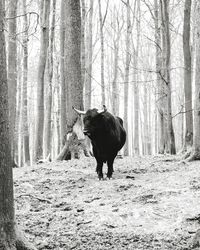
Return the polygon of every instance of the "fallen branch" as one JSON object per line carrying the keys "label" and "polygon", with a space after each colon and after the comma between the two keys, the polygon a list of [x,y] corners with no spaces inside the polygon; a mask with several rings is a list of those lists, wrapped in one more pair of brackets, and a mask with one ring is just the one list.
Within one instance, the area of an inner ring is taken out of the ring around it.
{"label": "fallen branch", "polygon": [[88,221],[84,222],[85,221],[77,223],[77,227],[78,226],[91,223],[93,221]]}
{"label": "fallen branch", "polygon": [[49,204],[53,203],[49,200],[37,197],[31,194],[22,194],[18,196],[17,197],[17,198],[25,196],[28,196],[38,200],[42,202],[47,202]]}

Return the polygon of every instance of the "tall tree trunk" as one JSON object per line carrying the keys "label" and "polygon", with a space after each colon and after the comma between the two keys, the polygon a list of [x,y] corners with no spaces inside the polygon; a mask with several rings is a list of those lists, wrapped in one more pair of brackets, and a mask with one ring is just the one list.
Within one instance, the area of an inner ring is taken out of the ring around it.
{"label": "tall tree trunk", "polygon": [[160,10],[158,1],[154,0],[154,20],[155,34],[156,54],[156,75],[157,73],[156,82],[156,112],[157,112],[156,116],[157,118],[155,122],[155,133],[156,135],[158,130],[158,135],[159,136],[155,137],[155,141],[157,141],[158,146],[156,147],[156,151],[158,150],[159,153],[163,154],[165,149],[165,143],[164,122],[164,118],[165,114],[164,107],[165,94],[164,93],[163,84],[165,84],[161,79],[160,74],[161,74],[162,54],[161,56],[162,51],[161,46],[162,48],[161,41],[161,34],[159,18],[159,10]]}
{"label": "tall tree trunk", "polygon": [[18,74],[17,76],[18,78],[17,83],[18,81],[17,88],[17,106],[16,111],[17,109],[16,116],[16,123],[17,139],[17,162],[18,166],[22,166],[23,165],[22,158],[23,160],[22,151],[23,151],[22,148],[23,143],[22,142],[22,132],[21,134],[22,128],[22,79],[23,81],[22,74],[22,65],[21,58],[23,58],[23,49],[21,45],[18,50],[18,57],[17,70]]}
{"label": "tall tree trunk", "polygon": [[133,151],[134,155],[139,155],[139,97],[138,74],[138,60],[139,54],[140,36],[140,1],[138,0],[137,3],[138,8],[137,12],[138,16],[137,23],[137,36],[136,47],[134,55],[134,82],[133,88],[134,106],[134,130]]}
{"label": "tall tree trunk", "polygon": [[195,18],[196,16],[196,38],[195,51],[196,55],[195,80],[195,94],[194,113],[194,128],[193,147],[192,152],[190,157],[189,160],[199,160],[200,158],[200,112],[200,3],[198,0],[196,3]]}
{"label": "tall tree trunk", "polygon": [[112,113],[117,116],[119,115],[119,85],[117,81],[118,81],[119,63],[119,45],[121,33],[121,29],[119,26],[119,19],[118,14],[115,7],[114,17],[114,21],[113,19],[114,25],[114,31],[118,32],[117,33],[115,38],[114,39],[114,62],[113,71],[112,90]]}
{"label": "tall tree trunk", "polygon": [[72,108],[72,105],[78,109],[83,109],[83,85],[81,81],[81,28],[80,5],[79,0],[67,0],[65,8],[66,13],[65,17],[66,19],[65,26],[66,30],[65,35],[65,55],[64,59],[65,67],[65,83],[68,87],[69,92],[67,97],[68,97],[69,104],[67,107],[67,115],[68,113],[67,122],[67,130],[71,130],[74,124],[74,122],[77,118],[77,115]]}
{"label": "tall tree trunk", "polygon": [[15,249],[15,242],[14,219],[14,212],[13,189],[13,182],[12,171],[13,163],[11,155],[11,150],[10,143],[11,139],[9,136],[9,122],[8,99],[8,87],[7,83],[6,62],[5,46],[4,29],[4,1],[1,0],[0,3],[0,97],[0,125],[1,123],[0,139],[1,143],[0,144],[0,249]]}
{"label": "tall tree trunk", "polygon": [[175,141],[174,131],[173,129],[172,118],[171,97],[171,78],[170,74],[171,66],[171,45],[170,41],[169,20],[169,0],[163,1],[165,0],[161,0],[161,7],[162,11],[161,13],[162,17],[163,33],[163,37],[164,41],[163,42],[164,46],[163,50],[163,54],[164,62],[163,60],[164,71],[164,75],[162,76],[165,83],[167,99],[167,150],[168,150],[170,154],[176,154]]}
{"label": "tall tree trunk", "polygon": [[16,99],[17,79],[17,55],[16,34],[16,18],[17,8],[17,0],[9,0],[8,3],[8,30],[9,34],[8,51],[8,87],[9,107],[9,115],[11,143],[11,147],[12,157],[14,161],[14,153],[15,145],[14,147],[15,139],[15,127],[16,107]]}
{"label": "tall tree trunk", "polygon": [[55,26],[55,21],[56,5],[56,1],[54,0],[52,2],[52,16],[50,34],[49,44],[48,51],[47,65],[46,69],[47,79],[47,83],[46,90],[47,88],[46,94],[47,92],[46,99],[46,108],[44,124],[44,158],[48,157],[51,153],[51,143],[52,129],[51,127],[53,118],[52,115],[52,89],[53,69],[53,54],[54,46]]}
{"label": "tall tree trunk", "polygon": [[66,118],[67,120],[66,114],[67,112],[66,107],[67,103],[66,100],[67,92],[65,84],[64,64],[64,52],[65,34],[65,0],[61,0],[61,11],[60,16],[61,14],[60,25],[60,72],[61,90],[61,110],[60,108],[61,114],[61,128],[60,126],[61,131],[60,133],[61,137],[61,141],[62,147],[65,143],[65,139],[66,127]]}
{"label": "tall tree trunk", "polygon": [[85,0],[81,0],[81,69],[82,83],[84,87],[85,81],[85,77],[86,71],[85,73],[86,69],[86,56],[85,41],[85,37],[86,21],[86,11]]}
{"label": "tall tree trunk", "polygon": [[[128,134],[128,100],[129,82],[129,73],[131,57],[130,56],[130,42],[131,30],[130,11],[130,5],[129,0],[127,0],[126,4],[127,14],[127,21],[126,40],[126,54],[125,65],[125,69],[124,94],[124,126],[127,133]],[[124,148],[124,154],[125,156],[129,155],[129,144],[128,135]]]}
{"label": "tall tree trunk", "polygon": [[[54,97],[53,102],[54,103],[53,107],[55,110],[54,112],[55,116],[55,120],[56,126],[55,124],[56,129],[57,147],[55,151],[55,153],[56,157],[61,148],[61,138],[60,134],[61,130],[60,127],[61,121],[60,123],[61,118],[60,113],[61,108],[60,93],[60,74],[59,75],[60,71],[59,64],[60,60],[59,59],[55,66],[55,76],[54,78],[56,83],[55,84],[55,95],[52,97]],[[57,105],[57,106],[55,105],[56,103]]]}
{"label": "tall tree trunk", "polygon": [[105,20],[103,20],[102,15],[101,4],[101,0],[98,0],[99,10],[99,14],[100,30],[100,34],[101,50],[101,93],[102,97],[101,102],[102,106],[106,104],[105,101],[106,103],[105,96],[105,90],[104,73],[104,41],[103,28]]}
{"label": "tall tree trunk", "polygon": [[87,38],[87,57],[86,64],[85,83],[85,105],[84,105],[86,110],[87,110],[91,107],[91,103],[92,81],[92,64],[93,46],[93,22],[92,24],[93,18],[93,0],[90,0],[89,19],[88,31]]}
{"label": "tall tree trunk", "polygon": [[152,116],[153,112],[151,102],[152,102],[151,95],[152,97],[152,92],[150,91],[154,88],[151,86],[152,85],[148,86],[148,112],[147,110],[148,114],[148,134],[147,149],[148,154],[151,155],[152,153]]}
{"label": "tall tree trunk", "polygon": [[65,47],[64,51],[65,79],[65,84],[67,87],[67,98],[68,102],[67,109],[67,121],[66,138],[65,145],[60,153],[57,158],[57,160],[68,159],[79,157],[80,151],[84,152],[84,137],[83,133],[81,129],[81,118],[77,117],[77,113],[72,109],[72,106],[78,108],[79,110],[83,110],[83,87],[81,73],[81,23],[80,4],[79,0],[66,0],[65,3]]}
{"label": "tall tree trunk", "polygon": [[183,35],[183,43],[184,63],[184,86],[185,106],[185,136],[184,149],[187,150],[188,146],[191,147],[193,142],[193,123],[192,102],[192,81],[191,62],[191,58],[190,37],[190,22],[191,4],[191,0],[185,0],[184,16]]}
{"label": "tall tree trunk", "polygon": [[22,1],[23,11],[24,25],[23,42],[22,47],[23,45],[23,77],[22,96],[22,121],[23,130],[22,135],[23,136],[24,160],[25,164],[30,164],[30,159],[29,142],[29,138],[28,119],[28,102],[27,91],[28,63],[28,21],[26,11],[26,0],[24,0]]}
{"label": "tall tree trunk", "polygon": [[112,84],[112,113],[117,116],[119,115],[119,85],[117,81],[118,79],[118,69],[119,53],[119,38],[114,45],[114,70]]}
{"label": "tall tree trunk", "polygon": [[36,125],[35,148],[34,161],[36,161],[41,158],[43,158],[43,137],[44,115],[44,76],[46,64],[47,52],[49,41],[49,22],[50,6],[50,2],[49,0],[45,0],[41,3],[40,24],[41,31],[40,44],[40,53],[38,70],[37,87],[37,108]]}
{"label": "tall tree trunk", "polygon": [[1,126],[0,135],[0,191],[0,249],[7,250],[18,250],[22,249],[26,250],[31,249],[35,250],[35,248],[27,244],[23,239],[19,237],[18,231],[16,229],[14,209],[13,183],[13,173],[12,175],[13,163],[14,163],[12,158],[11,145],[10,140],[11,142],[9,127],[9,115],[8,92],[7,76],[6,67],[6,51],[4,31],[5,29],[4,25],[5,9],[5,4],[4,0],[1,0],[0,3],[0,98],[0,122]]}

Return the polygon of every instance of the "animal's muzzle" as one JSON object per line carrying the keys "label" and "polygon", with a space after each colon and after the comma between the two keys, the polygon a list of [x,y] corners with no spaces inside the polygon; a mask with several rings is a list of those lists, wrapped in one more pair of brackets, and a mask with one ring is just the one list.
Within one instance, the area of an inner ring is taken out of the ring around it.
{"label": "animal's muzzle", "polygon": [[89,131],[84,129],[83,131],[84,135],[86,135],[90,132]]}
{"label": "animal's muzzle", "polygon": [[90,136],[91,134],[88,130],[84,129],[83,131],[84,135]]}

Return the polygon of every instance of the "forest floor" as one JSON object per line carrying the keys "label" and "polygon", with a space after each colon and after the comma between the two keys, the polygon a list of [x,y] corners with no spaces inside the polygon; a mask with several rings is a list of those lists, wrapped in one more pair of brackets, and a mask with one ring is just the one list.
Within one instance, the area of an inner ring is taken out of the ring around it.
{"label": "forest floor", "polygon": [[[113,249],[117,250],[158,249],[189,249],[195,233],[200,226],[200,162],[187,163],[176,160],[172,161],[169,156],[157,156],[153,157],[124,158],[115,160],[113,179],[109,180],[99,181],[95,172],[95,158],[84,158],[80,160],[46,163],[29,167],[14,169],[15,202],[17,222],[25,233],[29,241],[33,242],[37,249],[51,249],[102,250]],[[108,168],[104,166],[104,172]]]}

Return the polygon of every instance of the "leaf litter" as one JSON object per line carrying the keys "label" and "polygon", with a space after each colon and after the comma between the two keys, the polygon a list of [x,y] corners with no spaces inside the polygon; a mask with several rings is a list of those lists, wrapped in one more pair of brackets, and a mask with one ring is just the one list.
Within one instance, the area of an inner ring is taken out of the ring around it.
{"label": "leaf litter", "polygon": [[[95,172],[95,158],[84,158],[79,160],[45,163],[31,167],[25,167],[14,170],[15,204],[17,222],[24,231],[28,239],[39,249],[71,250],[70,249],[90,250],[153,249],[171,249],[175,250],[190,249],[193,235],[200,227],[199,213],[200,209],[200,180],[199,161],[188,164],[181,163],[166,156],[156,156],[152,157],[143,157],[116,159],[114,166],[113,180],[99,181]],[[104,171],[108,170],[104,165]]]}

